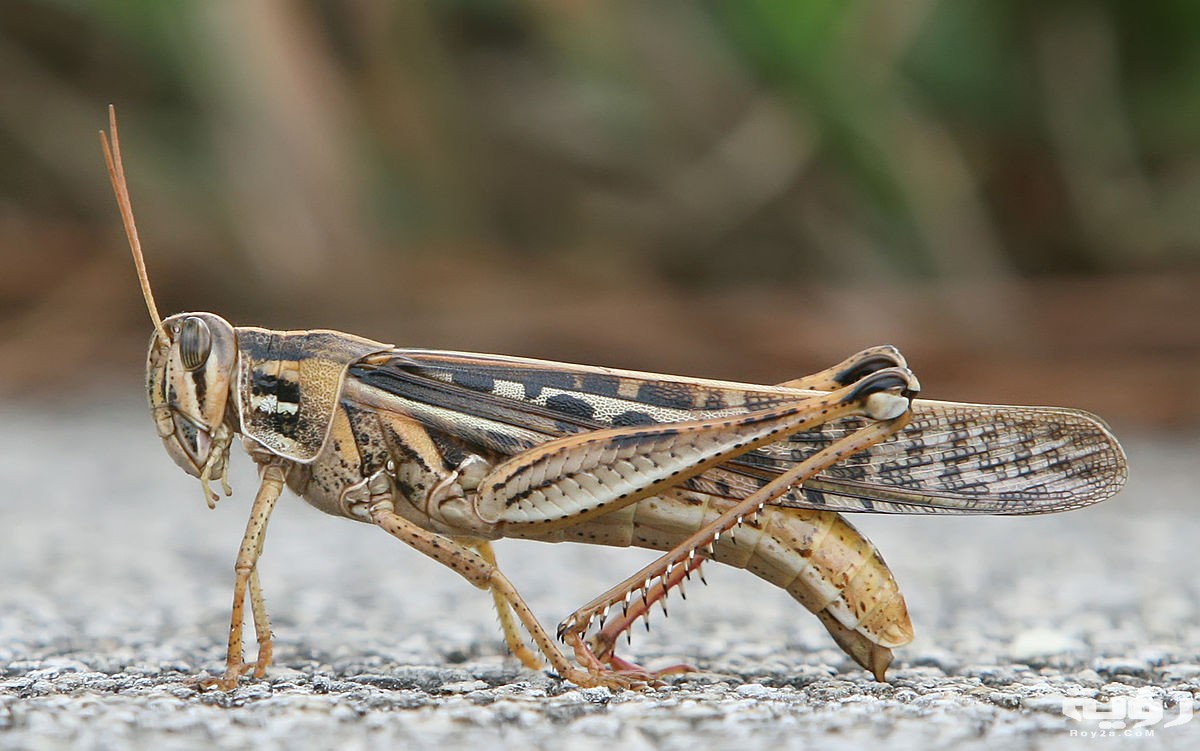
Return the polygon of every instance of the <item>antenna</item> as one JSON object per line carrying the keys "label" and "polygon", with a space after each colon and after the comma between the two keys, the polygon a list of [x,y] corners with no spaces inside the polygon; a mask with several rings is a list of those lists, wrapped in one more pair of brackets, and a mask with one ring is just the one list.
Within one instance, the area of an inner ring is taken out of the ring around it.
{"label": "antenna", "polygon": [[139,281],[148,310],[160,340],[164,345],[170,342],[155,303],[149,282],[132,208],[122,163],[115,107],[109,104],[109,123],[111,134],[111,150],[109,143],[109,138],[102,129],[99,134],[110,178],[120,210],[124,226],[135,264]]}

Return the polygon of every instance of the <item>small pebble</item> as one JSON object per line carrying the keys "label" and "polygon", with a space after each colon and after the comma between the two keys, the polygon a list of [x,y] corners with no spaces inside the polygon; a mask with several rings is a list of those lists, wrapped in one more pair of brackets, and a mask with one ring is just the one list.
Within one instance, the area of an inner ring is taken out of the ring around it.
{"label": "small pebble", "polygon": [[436,693],[460,694],[464,694],[489,688],[488,684],[481,680],[465,680],[445,683],[440,686],[436,689]]}
{"label": "small pebble", "polygon": [[1086,646],[1077,638],[1061,631],[1044,628],[1036,628],[1020,632],[1009,645],[1008,654],[1012,659],[1023,662],[1034,661],[1039,658],[1082,652]]}

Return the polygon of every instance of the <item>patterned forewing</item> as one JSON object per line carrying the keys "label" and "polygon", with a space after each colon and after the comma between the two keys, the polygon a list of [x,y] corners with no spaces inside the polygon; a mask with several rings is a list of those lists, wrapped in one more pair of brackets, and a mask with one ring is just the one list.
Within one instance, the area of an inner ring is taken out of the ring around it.
{"label": "patterned forewing", "polygon": [[[1032,514],[1066,510],[1101,501],[1121,489],[1126,473],[1125,455],[1103,421],[1087,413],[1069,409],[987,405],[915,400],[912,421],[897,435],[836,465],[777,501],[778,505],[850,512],[979,514]],[[352,367],[349,376],[386,394],[414,419],[478,445],[481,452],[511,456],[553,438],[613,427],[662,424],[743,414],[810,397],[814,392],[497,356],[423,350],[399,350]],[[859,418],[837,420],[746,453],[683,483],[689,491],[741,500],[793,465],[863,425]]]}
{"label": "patterned forewing", "polygon": [[[780,501],[782,505],[843,511],[889,513],[1026,514],[1064,511],[1102,501],[1121,489],[1126,475],[1126,457],[1106,425],[1088,413],[1067,409],[966,404],[916,400],[911,421],[899,434],[843,461]],[[754,490],[775,474],[859,426],[858,420],[844,420],[793,436],[737,460],[729,476],[705,478],[733,486],[735,496]]]}

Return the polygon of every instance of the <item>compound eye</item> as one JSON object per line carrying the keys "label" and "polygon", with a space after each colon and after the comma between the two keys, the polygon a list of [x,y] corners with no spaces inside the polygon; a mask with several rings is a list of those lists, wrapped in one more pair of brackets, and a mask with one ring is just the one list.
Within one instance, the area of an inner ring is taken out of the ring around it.
{"label": "compound eye", "polygon": [[188,371],[195,371],[205,364],[211,351],[212,339],[208,325],[202,319],[195,317],[190,317],[183,320],[181,325],[178,343],[182,363]]}

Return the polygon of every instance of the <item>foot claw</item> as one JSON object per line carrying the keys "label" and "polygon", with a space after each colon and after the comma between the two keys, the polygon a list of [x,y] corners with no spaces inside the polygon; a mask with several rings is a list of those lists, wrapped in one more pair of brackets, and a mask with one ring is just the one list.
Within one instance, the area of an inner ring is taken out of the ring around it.
{"label": "foot claw", "polygon": [[619,657],[613,653],[606,658],[609,665],[621,674],[628,674],[640,676],[642,680],[651,685],[663,685],[663,676],[694,672],[698,672],[693,666],[683,663],[652,671],[632,662]]}
{"label": "foot claw", "polygon": [[568,632],[565,636],[566,643],[573,647],[577,661],[583,669],[578,678],[570,678],[573,682],[590,687],[595,686],[606,686],[613,690],[626,689],[645,689],[663,686],[663,676],[696,671],[691,665],[680,664],[656,671],[649,670],[635,663],[619,657],[612,651],[611,646],[606,649],[601,648],[598,656],[593,645],[585,642],[580,633]]}
{"label": "foot claw", "polygon": [[[241,677],[254,670],[255,677],[262,677],[256,665],[248,663],[242,663],[236,666],[228,666],[223,676],[219,678],[208,678],[200,682],[201,688],[214,688],[226,692],[232,691],[237,688]],[[265,675],[265,664],[261,669]]]}

